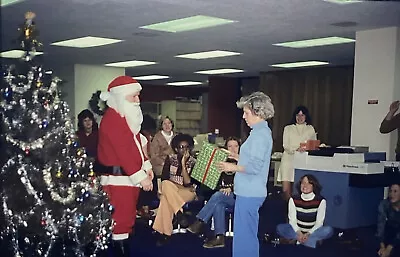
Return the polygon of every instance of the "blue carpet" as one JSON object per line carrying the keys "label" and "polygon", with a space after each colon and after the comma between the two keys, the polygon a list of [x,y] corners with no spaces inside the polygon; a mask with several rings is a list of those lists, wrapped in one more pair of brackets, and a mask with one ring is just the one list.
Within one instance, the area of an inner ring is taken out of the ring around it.
{"label": "blue carpet", "polygon": [[[348,238],[340,238],[337,236],[324,242],[322,245],[315,249],[311,249],[300,245],[275,245],[260,240],[260,256],[277,257],[289,256],[304,257],[376,257],[376,249],[377,245],[373,235],[373,228],[362,228],[348,233]],[[232,256],[232,238],[227,238],[226,244],[225,248],[208,249],[202,248],[203,239],[190,233],[184,234],[176,234],[172,236],[170,241],[166,245],[159,247],[155,246],[156,238],[151,229],[138,222],[136,229],[136,234],[133,238],[133,247],[131,256],[155,257],[164,256],[168,257],[183,256],[197,257],[204,256],[228,257]]]}

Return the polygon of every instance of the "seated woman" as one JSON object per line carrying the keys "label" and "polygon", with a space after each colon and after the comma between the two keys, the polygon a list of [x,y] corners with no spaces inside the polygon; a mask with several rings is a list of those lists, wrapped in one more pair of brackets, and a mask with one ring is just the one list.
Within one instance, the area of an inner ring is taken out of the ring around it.
{"label": "seated woman", "polygon": [[192,184],[190,174],[195,163],[195,159],[190,154],[190,153],[194,146],[193,138],[189,135],[185,134],[177,134],[172,140],[171,145],[175,153],[167,157],[164,163],[162,175],[162,181],[159,188],[160,198],[160,202],[155,220],[153,226],[154,230],[160,233],[160,237],[157,243],[158,246],[163,245],[171,236],[173,228],[173,220],[174,214],[182,214],[182,208],[185,203],[195,199],[196,195],[195,188]]}
{"label": "seated woman", "polygon": [[[207,203],[196,216],[198,220],[189,227],[188,230],[193,233],[197,234],[201,232],[205,223],[209,222],[212,217],[214,218],[215,236],[213,239],[208,240],[203,246],[205,248],[210,248],[225,247],[225,240],[224,236],[226,231],[225,224],[225,207],[234,207],[235,200],[233,190],[234,173],[232,174],[222,173],[218,186],[219,190],[213,194]],[[239,138],[231,137],[226,140],[225,147],[231,152],[232,158],[227,160],[237,163],[240,144]]]}
{"label": "seated woman", "polygon": [[333,232],[332,228],[328,226],[323,226],[326,209],[326,200],[322,197],[320,193],[322,189],[317,179],[312,175],[307,174],[302,177],[297,185],[298,195],[292,196],[289,200],[288,208],[289,210],[288,214],[289,224],[281,224],[277,226],[277,233],[284,238],[292,241],[294,243],[297,239],[297,243],[313,248],[315,248],[318,241],[326,239],[332,236]]}
{"label": "seated woman", "polygon": [[400,182],[397,181],[390,186],[389,197],[381,202],[379,207],[378,222],[377,226],[378,232],[378,236],[380,239],[380,248],[377,254],[382,257],[399,256],[400,250],[399,251],[400,245]]}

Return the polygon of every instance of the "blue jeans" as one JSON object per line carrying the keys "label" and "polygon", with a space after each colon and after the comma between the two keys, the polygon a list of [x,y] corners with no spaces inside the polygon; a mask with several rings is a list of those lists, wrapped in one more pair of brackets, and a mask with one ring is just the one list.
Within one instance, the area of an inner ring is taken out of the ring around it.
{"label": "blue jeans", "polygon": [[[317,247],[316,246],[317,241],[322,240],[329,238],[333,235],[333,231],[332,227],[328,226],[322,226],[316,230],[309,236],[307,241],[303,244],[306,246],[313,248]],[[295,240],[297,239],[297,235],[293,228],[290,224],[279,224],[277,227],[277,233],[281,236],[285,238],[290,240],[294,239]]]}
{"label": "blue jeans", "polygon": [[201,210],[196,217],[201,220],[207,223],[213,216],[214,218],[215,235],[220,235],[218,234],[224,235],[226,231],[225,222],[225,207],[233,207],[235,203],[234,194],[230,193],[228,196],[217,190],[211,197],[205,206]]}
{"label": "blue jeans", "polygon": [[237,195],[236,198],[234,214],[234,226],[233,249],[233,257],[259,257],[259,243],[257,235],[258,234],[259,214],[259,209],[263,203],[266,197],[246,197]]}

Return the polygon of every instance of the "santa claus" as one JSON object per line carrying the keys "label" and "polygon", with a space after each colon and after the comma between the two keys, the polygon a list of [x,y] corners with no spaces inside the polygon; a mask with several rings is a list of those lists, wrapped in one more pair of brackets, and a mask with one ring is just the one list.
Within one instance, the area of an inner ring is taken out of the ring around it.
{"label": "santa claus", "polygon": [[110,108],[107,109],[102,119],[99,130],[98,153],[98,161],[102,169],[101,184],[109,196],[110,202],[114,209],[112,215],[114,222],[112,237],[113,241],[114,255],[119,256],[129,256],[130,242],[129,238],[132,232],[136,217],[136,206],[141,186],[146,191],[151,191],[153,187],[152,181],[153,177],[152,166],[143,151],[140,133],[141,125],[143,118],[140,103],[139,95],[142,88],[140,84],[131,77],[127,76],[120,76],[115,79],[109,84],[107,92],[102,92],[100,98],[105,101]]}

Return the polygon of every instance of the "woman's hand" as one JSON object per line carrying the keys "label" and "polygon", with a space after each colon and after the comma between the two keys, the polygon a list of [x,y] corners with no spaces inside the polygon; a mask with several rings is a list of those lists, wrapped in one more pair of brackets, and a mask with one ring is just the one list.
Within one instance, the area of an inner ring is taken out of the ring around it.
{"label": "woman's hand", "polygon": [[301,243],[303,243],[303,239],[304,235],[301,231],[297,231],[299,232],[296,232],[296,240]]}
{"label": "woman's hand", "polygon": [[185,166],[187,161],[188,161],[188,160],[190,156],[189,150],[186,150],[183,155],[182,158],[181,162],[182,166]]}
{"label": "woman's hand", "polygon": [[232,191],[231,188],[221,188],[219,191],[223,193],[224,195],[229,196]]}
{"label": "woman's hand", "polygon": [[218,170],[218,171],[223,172],[234,172],[236,168],[236,165],[232,163],[226,162],[220,162],[216,164],[216,166]]}
{"label": "woman's hand", "polygon": [[300,147],[296,150],[299,152],[304,152],[307,150],[305,148],[301,147]]}

